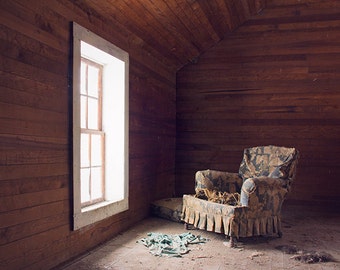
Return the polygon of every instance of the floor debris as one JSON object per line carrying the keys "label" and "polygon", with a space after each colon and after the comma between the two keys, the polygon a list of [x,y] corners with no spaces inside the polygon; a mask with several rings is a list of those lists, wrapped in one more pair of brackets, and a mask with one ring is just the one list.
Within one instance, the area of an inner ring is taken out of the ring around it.
{"label": "floor debris", "polygon": [[310,264],[313,263],[326,262],[330,262],[334,261],[334,260],[331,255],[325,252],[306,251],[303,251],[302,254],[292,256],[291,259],[294,259],[301,262]]}
{"label": "floor debris", "polygon": [[253,252],[249,257],[250,259],[254,259],[253,258],[262,256],[265,254],[262,252]]}
{"label": "floor debris", "polygon": [[200,235],[196,236],[190,233],[185,233],[173,235],[166,234],[160,233],[154,233],[152,232],[147,234],[147,237],[139,240],[138,239],[137,243],[141,243],[149,248],[150,253],[156,256],[180,257],[184,254],[188,253],[190,250],[188,247],[189,244],[197,244],[204,243],[209,240],[200,236]]}
{"label": "floor debris", "polygon": [[282,251],[283,253],[288,254],[296,254],[293,256],[289,258],[305,263],[312,264],[310,263],[329,262],[334,262],[334,258],[329,254],[325,252],[308,251],[299,249],[295,246],[284,245],[280,246],[276,246],[275,248]]}

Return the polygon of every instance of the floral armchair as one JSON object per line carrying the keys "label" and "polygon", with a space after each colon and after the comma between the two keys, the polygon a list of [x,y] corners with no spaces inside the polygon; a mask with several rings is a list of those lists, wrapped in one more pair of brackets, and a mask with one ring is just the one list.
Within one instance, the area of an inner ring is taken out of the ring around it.
{"label": "floral armchair", "polygon": [[[279,147],[270,145],[250,148],[244,150],[243,158],[238,173],[230,173],[213,170],[209,170],[198,171],[195,176],[196,187],[195,187],[196,195],[183,195],[183,200],[182,219],[187,227],[190,224],[197,228],[224,234],[230,238],[230,246],[233,247],[235,238],[277,234],[280,238],[282,236],[281,225],[281,207],[295,177],[298,155],[298,151],[294,148]],[[232,194],[235,199],[226,203],[219,203],[209,197],[210,194]]]}

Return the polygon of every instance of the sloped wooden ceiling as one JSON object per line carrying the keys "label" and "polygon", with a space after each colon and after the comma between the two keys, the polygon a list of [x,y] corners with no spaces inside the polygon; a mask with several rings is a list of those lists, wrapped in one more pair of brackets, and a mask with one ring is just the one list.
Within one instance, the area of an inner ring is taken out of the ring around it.
{"label": "sloped wooden ceiling", "polygon": [[186,64],[195,60],[202,53],[217,43],[232,31],[239,26],[252,15],[257,13],[265,7],[267,0],[142,0],[103,0],[99,1],[95,0],[77,0],[73,2],[88,12],[89,19],[94,16],[111,18],[106,22],[110,24],[114,27],[119,26],[120,29],[126,29],[126,36],[133,32],[134,36],[132,42],[138,42],[147,49],[151,48],[165,58],[164,61],[169,67],[177,70]]}

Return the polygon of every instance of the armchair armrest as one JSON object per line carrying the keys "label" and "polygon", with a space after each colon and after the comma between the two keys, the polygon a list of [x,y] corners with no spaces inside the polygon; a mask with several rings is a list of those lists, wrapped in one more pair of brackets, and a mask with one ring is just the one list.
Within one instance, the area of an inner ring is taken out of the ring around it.
{"label": "armchair armrest", "polygon": [[264,212],[268,211],[274,214],[278,213],[281,209],[282,204],[288,191],[285,180],[279,178],[265,177],[258,177],[254,178],[249,178],[245,180],[242,186],[241,191],[241,195],[240,202],[242,206],[248,206],[255,215],[259,213],[263,215]]}
{"label": "armchair armrest", "polygon": [[240,192],[243,180],[237,173],[232,173],[208,169],[206,170],[197,171],[195,175],[195,188],[196,194],[200,190],[205,189],[214,190],[231,193]]}

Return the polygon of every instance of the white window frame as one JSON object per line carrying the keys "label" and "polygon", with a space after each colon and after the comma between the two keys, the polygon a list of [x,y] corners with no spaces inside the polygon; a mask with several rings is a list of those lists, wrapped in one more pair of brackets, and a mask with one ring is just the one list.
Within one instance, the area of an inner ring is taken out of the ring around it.
{"label": "white window frame", "polygon": [[[128,100],[129,86],[129,57],[128,53],[76,23],[73,23],[73,229],[76,230],[124,211],[128,210],[129,168],[128,164],[129,112]],[[105,197],[104,201],[85,207],[81,207],[80,168],[80,136],[81,132],[80,121],[80,69],[81,57],[84,57],[103,65],[103,112],[102,123],[105,134],[105,180]],[[97,52],[94,57],[93,51]]]}

